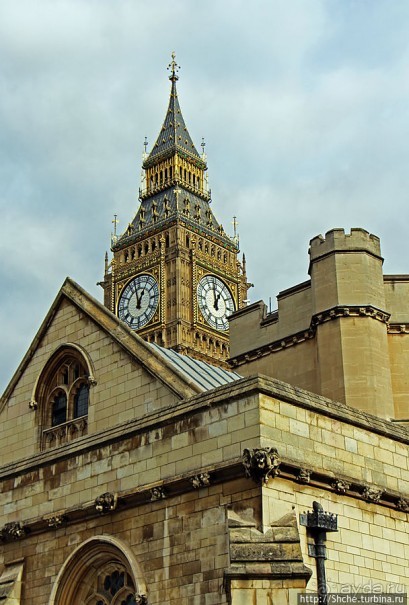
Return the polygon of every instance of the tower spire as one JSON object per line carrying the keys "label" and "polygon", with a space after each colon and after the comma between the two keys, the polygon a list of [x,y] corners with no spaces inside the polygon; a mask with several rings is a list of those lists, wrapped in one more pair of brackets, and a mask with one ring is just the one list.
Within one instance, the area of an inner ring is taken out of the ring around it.
{"label": "tower spire", "polygon": [[177,92],[176,83],[179,78],[178,73],[180,68],[175,59],[176,55],[173,51],[172,59],[167,68],[170,73],[169,78],[172,82],[168,108],[165,117],[162,127],[149,155],[144,164],[145,169],[155,162],[157,157],[171,156],[178,152],[189,155],[190,159],[201,162],[203,170],[207,169],[194,145],[184,121],[179,102]]}

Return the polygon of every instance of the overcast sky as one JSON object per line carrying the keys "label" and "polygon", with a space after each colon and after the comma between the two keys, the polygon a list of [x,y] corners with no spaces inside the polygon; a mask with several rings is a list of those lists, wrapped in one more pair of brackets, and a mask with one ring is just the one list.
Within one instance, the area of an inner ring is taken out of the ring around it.
{"label": "overcast sky", "polygon": [[277,292],[307,279],[309,239],[334,227],[362,227],[380,237],[386,273],[409,273],[408,203],[409,179],[409,6],[408,0],[136,0],[0,0],[0,208],[1,212],[0,391],[7,385],[67,275],[102,301],[102,289],[95,284],[103,277],[104,255],[109,246],[113,215],[118,213],[120,232],[136,213],[144,136],[153,145],[164,118],[170,91],[167,68],[172,50],[181,66],[178,93],[185,121],[197,148],[205,137],[214,213],[232,235],[232,216],[237,216],[242,251],[246,254],[249,280],[254,282],[250,301],[275,299]]}

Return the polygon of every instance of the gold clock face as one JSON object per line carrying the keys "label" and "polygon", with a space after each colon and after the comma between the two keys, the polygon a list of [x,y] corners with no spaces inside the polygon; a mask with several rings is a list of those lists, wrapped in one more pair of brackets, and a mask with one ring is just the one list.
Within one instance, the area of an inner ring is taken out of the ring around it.
{"label": "gold clock face", "polygon": [[228,330],[229,326],[228,321],[228,316],[235,310],[235,306],[233,298],[226,284],[221,280],[215,276],[211,275],[206,275],[199,282],[197,290],[197,296],[199,308],[204,318],[209,325],[217,330],[224,331]]}
{"label": "gold clock face", "polygon": [[151,320],[157,309],[159,300],[159,290],[158,283],[152,275],[146,274],[141,274],[134,278],[126,285],[121,294],[118,306],[118,317],[129,325],[132,329],[137,330],[143,327]]}

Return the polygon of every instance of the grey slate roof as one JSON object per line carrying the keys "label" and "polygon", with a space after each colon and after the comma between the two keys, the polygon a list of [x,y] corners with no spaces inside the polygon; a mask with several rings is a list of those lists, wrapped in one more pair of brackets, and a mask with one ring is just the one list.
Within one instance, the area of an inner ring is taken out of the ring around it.
{"label": "grey slate roof", "polygon": [[200,361],[186,355],[180,354],[170,349],[166,349],[154,343],[149,343],[156,351],[166,359],[180,372],[185,375],[188,379],[192,381],[204,391],[210,390],[216,387],[238,380],[242,378],[239,374],[233,371],[228,371],[219,367],[213,366],[204,361]]}
{"label": "grey slate roof", "polygon": [[[224,241],[231,246],[235,244],[221,228],[212,211],[208,202],[199,196],[185,189],[180,184],[178,196],[175,193],[175,186],[166,189],[156,193],[141,202],[140,206],[131,224],[133,228],[132,234],[129,235],[126,233],[121,236],[118,243],[122,246],[129,238],[129,244],[134,238],[143,235],[144,230],[152,230],[153,227],[159,228],[169,221],[177,219],[183,220],[184,223],[191,225],[193,229],[197,228],[213,235],[217,234],[218,238]],[[154,209],[156,214],[156,220],[154,220]],[[143,216],[143,223],[140,222]]]}
{"label": "grey slate roof", "polygon": [[[231,249],[238,249],[237,242],[228,236],[216,219],[210,207],[210,193],[189,187],[182,179],[174,178],[172,182],[165,183],[147,195],[141,195],[140,199],[141,203],[128,229],[121,235],[113,246],[112,250],[120,249],[124,246],[133,244],[144,237],[147,232],[151,233],[160,230],[169,224],[179,220],[190,226],[195,233],[204,233],[220,240]],[[196,165],[200,164],[203,170],[207,169],[206,163],[196,150],[183,119],[178,99],[176,87],[177,76],[175,72],[176,63],[172,62],[171,91],[167,112],[160,133],[150,154],[143,163],[144,170],[160,161],[160,156],[170,156],[175,153],[189,155]],[[179,194],[174,193],[178,188]]]}
{"label": "grey slate roof", "polygon": [[153,163],[154,158],[167,152],[175,151],[178,149],[200,160],[201,158],[195,147],[185,124],[178,99],[176,85],[175,77],[172,82],[169,104],[162,128],[159,134],[151,152],[143,166]]}

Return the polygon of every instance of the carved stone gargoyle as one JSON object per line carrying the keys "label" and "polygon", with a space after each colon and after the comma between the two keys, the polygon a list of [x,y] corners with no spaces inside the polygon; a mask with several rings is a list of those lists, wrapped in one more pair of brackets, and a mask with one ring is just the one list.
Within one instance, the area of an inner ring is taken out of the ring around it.
{"label": "carved stone gargoyle", "polygon": [[242,459],[246,476],[258,483],[263,483],[267,484],[270,478],[277,476],[280,472],[279,468],[281,461],[276,448],[264,448],[249,450],[251,449],[244,449]]}
{"label": "carved stone gargoyle", "polygon": [[1,537],[5,542],[9,542],[19,540],[25,537],[27,533],[27,530],[22,523],[18,522],[11,522],[5,524],[0,533]]}
{"label": "carved stone gargoyle", "polygon": [[116,509],[117,503],[117,495],[109,492],[107,492],[96,498],[95,505],[96,511],[102,514],[106,513],[111,512]]}

